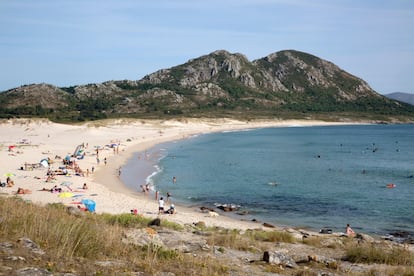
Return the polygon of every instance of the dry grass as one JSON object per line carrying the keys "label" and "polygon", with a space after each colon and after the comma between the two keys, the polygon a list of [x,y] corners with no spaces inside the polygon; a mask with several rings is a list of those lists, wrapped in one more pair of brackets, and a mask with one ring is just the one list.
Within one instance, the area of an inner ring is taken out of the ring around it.
{"label": "dry grass", "polygon": [[295,243],[296,241],[294,237],[289,233],[284,231],[268,231],[257,230],[253,231],[249,231],[245,233],[250,236],[253,240],[257,241],[274,242]]}
{"label": "dry grass", "polygon": [[[69,215],[62,204],[51,204],[45,207],[38,206],[24,201],[17,197],[5,198],[0,197],[0,242],[10,242],[15,244],[13,255],[25,257],[25,262],[18,262],[7,259],[4,252],[0,252],[0,256],[4,266],[8,266],[14,269],[30,266],[46,269],[54,273],[69,272],[80,275],[113,275],[132,272],[142,272],[146,275],[152,275],[161,272],[171,272],[181,276],[184,270],[186,275],[224,275],[228,274],[243,275],[242,268],[225,263],[225,259],[221,260],[205,254],[185,254],[163,247],[151,244],[142,247],[135,245],[122,243],[123,233],[129,228],[141,228],[146,227],[150,219],[129,214],[115,215],[103,214],[90,214],[80,217]],[[374,269],[364,275],[380,275],[385,271],[385,275],[414,275],[414,256],[411,252],[402,247],[385,244],[358,244],[354,242],[345,243],[346,257],[349,262],[375,264],[383,264],[386,268]],[[245,251],[259,252],[269,248],[273,248],[275,242],[292,243],[297,242],[289,233],[281,231],[272,231],[252,230],[242,233],[238,230],[231,230],[219,228],[202,230],[209,233],[208,244],[224,249],[229,248]],[[15,242],[22,237],[26,237],[38,244],[46,253],[45,255],[35,255]],[[162,220],[160,226],[181,230],[183,226]],[[278,266],[266,265],[262,269],[269,272],[284,273]],[[304,269],[296,271],[300,275],[315,275],[313,271]],[[321,246],[321,242],[317,239],[308,242],[317,248]],[[99,261],[110,261],[115,263],[108,267],[103,267]]]}
{"label": "dry grass", "polygon": [[[222,275],[229,267],[218,261],[207,258],[198,258],[161,247],[153,246],[139,247],[122,243],[122,234],[126,227],[140,227],[148,222],[148,219],[140,218],[129,214],[117,216],[90,214],[83,217],[76,217],[67,213],[65,207],[59,204],[54,204],[44,207],[25,202],[18,198],[0,198],[0,242],[14,242],[21,238],[26,237],[38,244],[46,253],[45,255],[36,255],[17,247],[18,255],[27,259],[26,263],[11,262],[3,264],[17,269],[31,261],[37,267],[46,269],[52,272],[75,272],[87,275],[98,274],[118,274],[119,272],[140,271],[152,274],[161,271],[169,271],[179,275],[183,268],[189,271],[188,275]],[[96,262],[109,260],[117,263],[109,267],[103,267]],[[171,228],[178,227],[173,223],[163,222]]]}
{"label": "dry grass", "polygon": [[312,237],[309,237],[303,240],[303,243],[310,246],[317,247],[322,247],[322,241],[321,237],[314,236],[310,236]]}
{"label": "dry grass", "polygon": [[348,245],[346,249],[346,254],[345,259],[351,262],[359,263],[378,264],[396,265],[409,266],[414,266],[414,254],[407,249],[402,247],[393,246],[391,247],[386,244],[365,244],[357,245]]}
{"label": "dry grass", "polygon": [[224,232],[212,232],[212,233],[207,239],[207,243],[212,246],[217,246],[230,248],[238,250],[246,251],[247,250],[252,250],[253,246],[253,244],[251,240],[244,236],[239,234],[237,230],[230,230],[232,231]]}
{"label": "dry grass", "polygon": [[247,251],[255,251],[264,250],[268,248],[268,243],[280,242],[291,243],[296,242],[292,235],[286,232],[280,231],[274,231],[252,230],[247,231],[243,234],[240,234],[238,230],[229,230],[215,231],[213,230],[207,241],[209,245],[216,246],[226,247],[238,250]]}

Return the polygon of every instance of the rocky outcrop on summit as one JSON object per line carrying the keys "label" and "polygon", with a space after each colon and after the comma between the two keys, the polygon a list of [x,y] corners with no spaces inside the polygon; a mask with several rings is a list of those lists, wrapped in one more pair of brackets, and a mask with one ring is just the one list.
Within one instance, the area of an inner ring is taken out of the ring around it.
{"label": "rocky outcrop on summit", "polygon": [[275,91],[282,91],[286,92],[293,91],[299,93],[309,93],[315,90],[331,90],[331,94],[338,100],[357,100],[359,97],[370,96],[382,97],[371,89],[366,82],[344,71],[329,61],[323,60],[311,55],[295,51],[282,51],[280,52],[271,54],[266,57],[253,62],[257,67],[261,68],[265,72],[266,80],[262,83],[273,83],[273,80],[277,80],[271,88]]}
{"label": "rocky outcrop on summit", "polygon": [[[379,98],[383,97],[372,90],[366,82],[342,70],[332,63],[308,54],[296,51],[283,51],[271,54],[266,57],[251,62],[242,54],[232,54],[224,50],[220,50],[198,58],[190,60],[186,63],[166,70],[161,70],[147,76],[138,83],[152,84],[156,86],[168,83],[175,84],[177,88],[192,90],[195,94],[199,95],[201,100],[207,96],[212,99],[221,98],[227,101],[243,99],[243,96],[252,97],[259,99],[264,97],[269,101],[273,101],[275,106],[285,103],[289,103],[292,99],[296,101],[307,102],[310,98],[321,98],[317,95],[322,93],[324,97],[328,96],[337,101],[355,101],[362,97],[370,96]],[[238,89],[241,93],[231,93]]]}

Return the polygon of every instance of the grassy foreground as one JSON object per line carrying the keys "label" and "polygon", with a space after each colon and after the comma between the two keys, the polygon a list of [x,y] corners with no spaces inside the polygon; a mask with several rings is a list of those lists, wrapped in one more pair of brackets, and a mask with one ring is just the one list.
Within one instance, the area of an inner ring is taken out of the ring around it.
{"label": "grassy foreground", "polygon": [[[178,275],[246,275],[242,268],[227,261],[207,254],[201,257],[150,244],[143,246],[128,244],[122,241],[125,231],[132,229],[148,229],[148,224],[152,219],[129,214],[115,215],[86,213],[82,216],[75,216],[68,213],[65,206],[58,204],[51,204],[44,207],[24,201],[17,197],[0,197],[0,244],[9,242],[16,243],[14,255],[18,255],[23,261],[16,261],[9,258],[4,250],[0,249],[0,258],[2,265],[16,270],[23,267],[32,266],[48,270],[53,273],[73,273],[77,275],[113,275],[140,272],[144,275],[153,275],[159,272],[169,272]],[[234,250],[261,253],[265,250],[274,250],[277,244],[297,244],[310,247],[317,253],[324,247],[322,238],[313,237],[304,241],[298,241],[291,234],[281,231],[269,231],[253,230],[242,233],[236,230],[220,229],[209,229],[204,227],[201,231],[208,232],[207,243],[221,251]],[[387,265],[386,269],[372,267],[368,272],[357,275],[380,275],[376,272],[392,275],[414,275],[414,253],[402,247],[379,246],[360,244],[346,238],[343,242],[329,246],[341,254],[343,260],[354,263]],[[263,272],[275,272],[284,275],[319,275],[308,267],[312,264],[289,271],[265,263],[251,264]],[[22,238],[27,238],[33,241],[46,253],[41,255],[25,250],[15,242]],[[177,231],[190,231],[184,226],[162,220],[161,227]],[[336,273],[340,270],[337,265],[323,268]],[[101,262],[109,262],[113,265],[103,267]],[[317,270],[321,264],[315,264]],[[338,273],[337,275],[354,275]]]}

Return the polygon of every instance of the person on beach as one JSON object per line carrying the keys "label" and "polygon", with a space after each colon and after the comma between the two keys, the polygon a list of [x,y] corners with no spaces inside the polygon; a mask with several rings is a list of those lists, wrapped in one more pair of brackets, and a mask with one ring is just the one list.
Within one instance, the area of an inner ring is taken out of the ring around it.
{"label": "person on beach", "polygon": [[166,202],[169,203],[170,202],[171,194],[170,192],[167,192],[167,198]]}
{"label": "person on beach", "polygon": [[87,190],[88,188],[86,183],[84,183],[82,188],[83,190]]}
{"label": "person on beach", "polygon": [[159,206],[158,214],[160,214],[164,213],[164,201],[162,196],[159,201],[158,200]]}
{"label": "person on beach", "polygon": [[77,205],[77,208],[82,211],[87,211],[89,210],[85,207],[79,206],[81,205]]}
{"label": "person on beach", "polygon": [[7,187],[13,187],[14,185],[14,181],[10,179],[12,178],[8,177],[7,176],[6,183],[7,183]]}
{"label": "person on beach", "polygon": [[351,227],[350,228],[350,224],[347,224],[346,229],[346,235],[349,237],[355,237],[355,233]]}
{"label": "person on beach", "polygon": [[167,214],[175,214],[176,213],[174,204],[171,204],[168,210],[164,212]]}
{"label": "person on beach", "polygon": [[55,193],[61,193],[62,192],[62,188],[59,188],[56,184],[54,187],[50,189],[50,192]]}
{"label": "person on beach", "polygon": [[31,190],[27,189],[24,189],[19,187],[16,193],[17,194],[30,194],[32,193]]}

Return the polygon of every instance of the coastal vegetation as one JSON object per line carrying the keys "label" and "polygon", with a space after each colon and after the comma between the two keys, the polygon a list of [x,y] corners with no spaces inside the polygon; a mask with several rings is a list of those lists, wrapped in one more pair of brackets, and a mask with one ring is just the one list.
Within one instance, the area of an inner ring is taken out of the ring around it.
{"label": "coastal vegetation", "polygon": [[[149,227],[151,219],[131,214],[114,215],[68,212],[68,207],[60,204],[51,204],[42,207],[23,200],[17,197],[0,197],[0,248],[2,263],[0,267],[1,272],[36,269],[45,273],[71,273],[75,275],[131,275],[138,272],[144,275],[153,275],[159,273],[173,273],[170,275],[264,275],[270,271],[282,275],[317,275],[331,273],[337,275],[414,275],[414,252],[409,247],[385,241],[339,237],[329,235],[300,238],[286,230],[251,230],[245,231],[206,227],[201,223],[197,225],[178,225],[162,219],[160,226]],[[272,264],[262,260],[263,252],[269,252],[273,250],[290,253],[299,265],[292,267]],[[179,243],[191,243],[194,249],[179,250],[170,246],[157,243],[157,236],[166,233],[167,241],[180,236],[184,238]],[[131,242],[131,233],[145,233],[150,239],[140,236],[135,242]],[[195,246],[195,240],[201,238],[206,240],[202,248]],[[356,266],[359,270],[351,270]]]}

